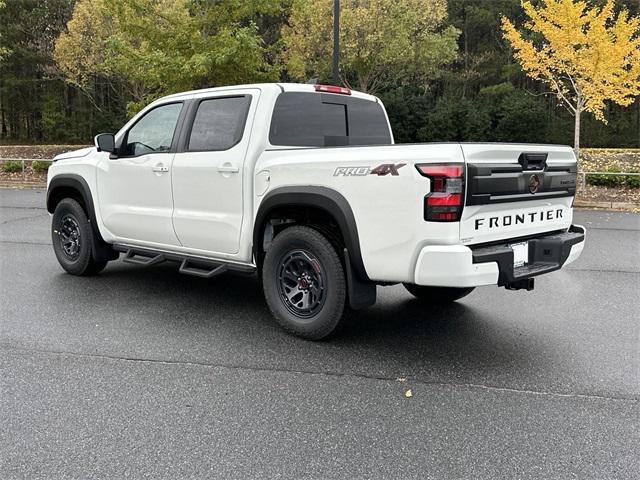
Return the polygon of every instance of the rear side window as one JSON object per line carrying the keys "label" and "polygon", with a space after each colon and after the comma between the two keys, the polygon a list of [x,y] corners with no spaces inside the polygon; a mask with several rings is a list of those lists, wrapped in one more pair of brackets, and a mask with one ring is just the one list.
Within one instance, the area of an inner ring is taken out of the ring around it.
{"label": "rear side window", "polygon": [[187,151],[215,151],[226,150],[234,146],[241,140],[251,99],[249,95],[243,96],[227,97],[203,100],[198,105],[189,137]]}
{"label": "rear side window", "polygon": [[275,104],[270,127],[269,140],[272,145],[320,147],[342,145],[379,145],[392,143],[387,121],[382,107],[376,102],[342,95],[298,92],[287,92],[279,95]]}

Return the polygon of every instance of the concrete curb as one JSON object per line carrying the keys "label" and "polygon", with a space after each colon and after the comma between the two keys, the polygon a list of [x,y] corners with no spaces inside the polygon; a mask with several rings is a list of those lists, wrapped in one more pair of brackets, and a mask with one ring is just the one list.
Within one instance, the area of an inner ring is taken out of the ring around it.
{"label": "concrete curb", "polygon": [[42,188],[42,189],[46,188],[46,183],[36,182],[0,182],[0,188],[11,188],[15,189],[30,188]]}
{"label": "concrete curb", "polygon": [[600,202],[593,201],[575,200],[573,205],[575,208],[592,209],[603,209],[619,211],[619,210],[626,211],[636,211],[640,210],[640,205],[638,204],[627,202],[613,202],[605,201],[607,202],[598,201]]}

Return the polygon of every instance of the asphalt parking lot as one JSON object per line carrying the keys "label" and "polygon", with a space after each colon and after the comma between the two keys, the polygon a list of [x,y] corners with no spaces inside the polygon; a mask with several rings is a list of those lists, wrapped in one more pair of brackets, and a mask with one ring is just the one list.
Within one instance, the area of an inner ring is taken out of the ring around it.
{"label": "asphalt parking lot", "polygon": [[257,280],[233,274],[210,280],[182,276],[169,264],[145,268],[114,261],[99,277],[79,278],[62,273],[50,246],[49,216],[44,208],[44,190],[0,190],[0,478],[168,478],[434,478],[509,478],[608,479],[639,478],[640,466],[640,214],[576,211],[575,221],[588,227],[588,242],[582,258],[565,270],[539,278],[534,292],[510,292],[493,287],[480,288],[459,303],[446,307],[423,307],[400,286],[378,288],[378,305],[361,312],[336,339],[316,344],[285,335],[270,318]]}

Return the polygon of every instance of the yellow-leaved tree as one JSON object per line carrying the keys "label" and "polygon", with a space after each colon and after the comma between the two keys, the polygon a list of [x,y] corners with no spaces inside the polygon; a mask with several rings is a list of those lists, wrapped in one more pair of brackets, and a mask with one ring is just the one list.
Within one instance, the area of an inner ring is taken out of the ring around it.
{"label": "yellow-leaved tree", "polygon": [[622,106],[629,106],[640,93],[640,17],[631,17],[624,7],[616,15],[613,0],[608,0],[604,7],[590,6],[588,2],[580,0],[543,0],[535,6],[530,1],[523,1],[522,6],[529,19],[524,26],[529,31],[525,34],[520,33],[509,19],[502,17],[503,34],[515,51],[514,55],[528,76],[546,83],[558,99],[575,117],[574,148],[578,156],[580,145],[580,117],[583,112],[589,112],[597,119],[606,123],[605,108],[607,100]]}

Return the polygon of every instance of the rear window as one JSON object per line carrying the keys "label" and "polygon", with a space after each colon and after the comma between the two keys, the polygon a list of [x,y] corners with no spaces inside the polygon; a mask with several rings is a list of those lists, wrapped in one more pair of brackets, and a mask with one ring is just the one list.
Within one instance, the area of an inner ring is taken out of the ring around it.
{"label": "rear window", "polygon": [[269,139],[272,145],[317,147],[347,145],[378,145],[391,143],[391,137],[385,114],[380,104],[376,102],[342,95],[298,92],[289,92],[278,95],[271,120]]}

